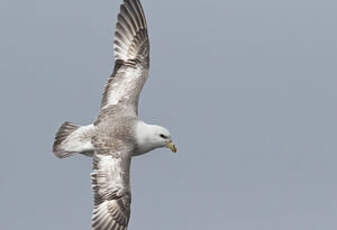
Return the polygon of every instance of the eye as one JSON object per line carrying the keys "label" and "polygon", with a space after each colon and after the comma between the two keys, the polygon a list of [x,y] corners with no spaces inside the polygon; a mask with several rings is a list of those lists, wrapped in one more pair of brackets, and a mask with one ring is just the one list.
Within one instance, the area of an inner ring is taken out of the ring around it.
{"label": "eye", "polygon": [[160,137],[164,139],[165,139],[169,138],[163,134],[160,134]]}

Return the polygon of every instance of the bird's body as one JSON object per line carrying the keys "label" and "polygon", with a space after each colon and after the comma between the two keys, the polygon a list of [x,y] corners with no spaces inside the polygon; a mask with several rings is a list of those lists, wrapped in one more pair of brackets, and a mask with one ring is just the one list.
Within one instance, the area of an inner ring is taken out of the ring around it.
{"label": "bird's body", "polygon": [[131,194],[129,182],[129,173],[131,158],[145,153],[160,147],[169,147],[173,152],[177,151],[170,138],[170,133],[163,127],[148,124],[138,119],[138,102],[140,93],[147,79],[149,70],[149,53],[150,49],[146,22],[143,10],[139,0],[124,0],[120,10],[116,27],[114,44],[115,60],[114,70],[105,87],[101,104],[101,109],[97,118],[92,124],[85,126],[79,126],[67,121],[60,128],[56,135],[53,151],[57,157],[62,158],[78,153],[93,157],[93,173],[91,174],[95,203],[92,220],[92,230],[123,230],[127,229],[130,213]]}

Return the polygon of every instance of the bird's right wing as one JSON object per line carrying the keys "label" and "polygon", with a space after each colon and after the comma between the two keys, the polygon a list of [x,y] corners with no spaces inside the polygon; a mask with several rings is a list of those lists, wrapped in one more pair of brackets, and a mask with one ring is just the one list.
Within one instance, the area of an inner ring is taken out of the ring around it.
{"label": "bird's right wing", "polygon": [[102,110],[114,105],[123,105],[120,107],[128,107],[133,112],[137,113],[138,99],[140,93],[148,77],[149,65],[149,56],[150,48],[147,30],[147,26],[144,12],[139,0],[125,0],[121,6],[115,31],[114,46],[115,64],[114,71],[105,86],[101,106]]}
{"label": "bird's right wing", "polygon": [[131,157],[129,153],[109,150],[96,150],[93,159],[93,173],[91,174],[92,180],[92,185],[94,193],[95,202],[92,219],[92,230],[126,230],[127,228],[130,215],[130,211],[131,195],[129,183],[129,170]]}

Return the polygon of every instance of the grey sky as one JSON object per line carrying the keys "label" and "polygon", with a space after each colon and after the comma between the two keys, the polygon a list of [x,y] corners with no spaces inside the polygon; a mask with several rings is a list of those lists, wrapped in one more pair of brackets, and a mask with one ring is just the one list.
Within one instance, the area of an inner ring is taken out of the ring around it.
{"label": "grey sky", "polygon": [[[148,21],[151,44],[151,73],[140,102],[140,116],[147,122],[160,124],[170,129],[179,150],[176,156],[164,149],[134,159],[132,163],[132,215],[129,229],[151,229],[170,230],[174,229],[287,230],[335,230],[337,226],[337,120],[337,1],[289,0],[278,1],[256,0],[161,1],[157,0],[142,0]],[[71,121],[81,124],[88,124],[96,117],[103,87],[112,69],[112,33],[121,0],[58,0],[0,0],[0,70],[1,136],[2,152],[0,172],[0,229],[8,230],[31,229],[89,229],[93,202],[90,181],[91,159],[83,157],[61,160],[56,159],[50,151],[56,130],[63,121]]]}

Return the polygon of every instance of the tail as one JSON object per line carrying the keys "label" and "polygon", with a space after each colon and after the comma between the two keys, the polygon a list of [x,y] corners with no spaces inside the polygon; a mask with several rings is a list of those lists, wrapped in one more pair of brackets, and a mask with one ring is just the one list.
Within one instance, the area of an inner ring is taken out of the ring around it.
{"label": "tail", "polygon": [[53,153],[59,158],[64,158],[77,153],[81,153],[89,156],[93,154],[94,147],[91,142],[91,137],[93,136],[95,129],[94,125],[79,126],[70,122],[66,122],[61,125],[56,135],[53,146]]}

